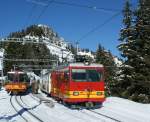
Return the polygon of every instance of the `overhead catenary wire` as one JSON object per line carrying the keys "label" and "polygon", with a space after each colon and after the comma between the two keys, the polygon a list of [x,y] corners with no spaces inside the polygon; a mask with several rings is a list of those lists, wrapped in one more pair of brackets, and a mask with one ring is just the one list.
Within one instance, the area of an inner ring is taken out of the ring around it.
{"label": "overhead catenary wire", "polygon": [[108,23],[121,14],[121,12],[118,12],[112,16],[105,21],[101,24],[95,27],[91,30],[82,36],[78,39],[78,42],[84,39],[92,34],[96,31],[98,30]]}
{"label": "overhead catenary wire", "polygon": [[52,67],[54,65],[17,65],[18,67],[27,68],[35,68],[48,67]]}
{"label": "overhead catenary wire", "polygon": [[50,0],[48,3],[43,9],[37,18],[35,22],[35,23],[39,23],[38,22],[47,9],[51,3],[52,4],[54,1],[55,0]]}
{"label": "overhead catenary wire", "polygon": [[43,10],[41,12],[35,21],[35,23],[39,23],[37,22],[39,21],[41,17],[44,13],[48,7],[53,1],[53,0],[48,1],[48,3],[43,2],[45,1],[41,2],[43,1],[30,0],[26,0],[26,1],[31,2],[34,4],[31,9],[31,13],[30,11],[29,15],[27,19],[27,22],[24,27],[27,26],[28,26],[30,20],[33,15],[33,13],[35,9],[37,6],[38,5],[44,6]]}
{"label": "overhead catenary wire", "polygon": [[[119,12],[122,10],[116,9],[104,8],[100,7],[102,8],[99,7],[87,5],[79,4],[75,3],[71,3],[62,1],[52,0],[47,0],[45,1],[41,0],[40,3],[42,4],[43,3],[45,7],[44,8],[39,15],[35,21],[35,23],[39,23],[37,22],[39,21],[41,17],[44,13],[50,4],[54,3],[57,4],[71,6],[85,8],[96,10],[99,10],[107,12],[114,12],[119,11]],[[34,4],[35,3],[36,4],[40,4],[35,2],[39,2],[35,0]],[[48,2],[48,4],[44,3],[47,2]]]}
{"label": "overhead catenary wire", "polygon": [[99,29],[108,23],[120,14],[122,11],[118,9],[112,9],[100,8],[95,6],[91,6],[79,4],[73,3],[64,2],[55,0],[46,0],[49,1],[49,4],[46,6],[45,7],[41,13],[40,14],[36,21],[36,24],[46,10],[48,6],[52,3],[58,4],[71,6],[78,7],[86,8],[100,10],[112,12],[114,12],[118,11],[118,12],[109,18],[101,24],[97,26],[91,30],[81,37],[78,41],[80,41],[87,37],[88,36],[93,33],[97,30]]}
{"label": "overhead catenary wire", "polygon": [[120,11],[122,10],[116,9],[104,8],[100,7],[92,6],[80,4],[74,3],[65,2],[61,1],[54,0],[53,3],[63,5],[71,6],[75,7],[86,8],[95,10],[99,10],[107,12],[115,12]]}
{"label": "overhead catenary wire", "polygon": [[[35,4],[39,4],[39,6],[41,3],[41,6],[43,2],[44,6],[49,6],[50,3],[54,3],[55,4],[69,6],[76,7],[85,8],[89,9],[102,11],[107,12],[116,12],[121,11],[123,10],[117,9],[106,8],[89,5],[85,5],[83,4],[73,3],[67,2],[55,0],[47,0],[45,1],[41,0],[40,3],[37,1],[38,2],[35,2],[36,0],[33,2]],[[45,4],[45,2],[50,2],[47,4]]]}
{"label": "overhead catenary wire", "polygon": [[32,18],[34,11],[36,8],[37,7],[36,4],[33,4],[33,5],[29,14],[27,18],[27,23],[26,21],[25,27],[27,25],[28,26],[31,18]]}
{"label": "overhead catenary wire", "polygon": [[3,58],[4,61],[10,61],[23,62],[57,62],[57,60],[47,59],[16,59],[10,58],[12,59],[7,58]]}
{"label": "overhead catenary wire", "polygon": [[5,43],[20,43],[24,44],[27,43],[40,44],[45,44],[45,43],[41,41],[42,42],[38,41],[38,43],[36,40],[30,39],[14,38],[6,38],[4,39],[0,39],[0,42]]}
{"label": "overhead catenary wire", "polygon": [[47,6],[47,3],[44,3],[48,0],[45,1],[45,0],[44,1],[42,0],[25,0],[28,2],[38,5],[43,6]]}

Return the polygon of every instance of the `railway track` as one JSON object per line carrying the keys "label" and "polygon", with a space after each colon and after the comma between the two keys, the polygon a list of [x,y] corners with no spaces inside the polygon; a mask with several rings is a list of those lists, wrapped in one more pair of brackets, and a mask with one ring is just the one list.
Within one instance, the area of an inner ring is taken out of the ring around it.
{"label": "railway track", "polygon": [[23,116],[22,115],[18,110],[17,107],[16,108],[12,100],[13,98],[13,96],[11,96],[10,99],[10,103],[13,108],[14,109],[16,113],[18,113],[22,119],[26,122],[28,122],[28,120]]}
{"label": "railway track", "polygon": [[32,94],[29,94],[29,96],[33,99],[38,102],[40,102],[40,99],[36,97]]}
{"label": "railway track", "polygon": [[123,122],[115,118],[102,113],[97,112],[93,110],[89,110],[87,109],[84,111],[87,111],[95,114],[99,116],[103,116],[105,118],[112,120],[116,122]]}
{"label": "railway track", "polygon": [[[10,101],[11,104],[15,111],[27,122],[33,122],[31,121],[36,122],[45,122],[38,117],[32,112],[31,113],[30,108],[27,108],[22,105],[25,104],[23,100],[22,101],[21,96],[18,96],[18,97],[16,96],[11,96]],[[13,97],[14,97],[14,102],[12,101]],[[20,100],[19,102],[18,98],[19,97]]]}
{"label": "railway track", "polygon": [[[92,117],[90,118],[96,118],[101,120],[102,122],[104,120],[105,121],[105,117],[108,121],[109,120],[117,122],[123,122],[115,118],[102,113],[96,112],[96,111],[84,108],[82,110],[78,110],[84,114],[88,114],[87,115]],[[41,100],[37,100],[41,98],[35,98],[35,96],[30,95],[30,97],[31,97],[38,102]],[[104,119],[100,118],[103,117]],[[58,102],[58,104],[59,104],[59,103]],[[61,103],[61,105],[62,105],[62,104]],[[90,114],[91,113],[93,114]]]}

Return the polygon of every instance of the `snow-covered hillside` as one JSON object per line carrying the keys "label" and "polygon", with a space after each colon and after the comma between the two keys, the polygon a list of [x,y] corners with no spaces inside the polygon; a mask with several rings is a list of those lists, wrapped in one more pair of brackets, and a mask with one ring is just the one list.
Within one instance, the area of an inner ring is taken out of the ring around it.
{"label": "snow-covered hillside", "polygon": [[34,27],[38,30],[39,29],[41,30],[41,34],[40,36],[35,34],[32,32],[31,32],[23,37],[24,42],[26,40],[31,40],[35,42],[38,42],[45,43],[47,47],[50,51],[50,53],[59,57],[59,61],[62,61],[62,58],[66,58],[68,61],[72,61],[74,58],[74,56],[70,50],[68,49],[69,45],[65,39],[64,41],[64,38],[58,36],[51,28],[46,25],[44,25],[40,24]]}
{"label": "snow-covered hillside", "polygon": [[[38,24],[40,25],[33,25],[27,28],[20,32],[15,33],[15,31],[12,35],[11,41],[23,41],[23,44],[27,42],[32,42],[30,41],[37,43],[42,43],[46,44],[47,47],[52,55],[54,55],[58,56],[60,63],[64,59],[70,62],[72,62],[73,61],[75,56],[74,55],[71,51],[70,46],[70,44],[64,38],[60,37],[59,37],[57,33],[52,30],[54,29],[52,29],[46,25]],[[90,49],[79,49],[78,47],[77,51],[78,50],[77,54],[81,56],[86,56],[91,57],[95,62],[95,54],[90,51],[88,50]],[[117,57],[114,57],[114,61],[116,62],[117,66],[120,66],[121,64]],[[22,37],[20,38],[12,38],[18,35],[19,33]],[[5,42],[7,40],[6,38]],[[106,52],[108,52],[107,50]]]}
{"label": "snow-covered hillside", "polygon": [[[41,37],[34,35],[30,33],[22,38],[25,40],[31,40],[31,39],[35,41],[33,42],[44,42],[49,50],[50,50],[50,53],[59,57],[59,60],[62,61],[62,58],[66,58],[69,62],[72,62],[74,59],[74,54],[72,54],[72,52],[67,48],[69,48],[69,44],[67,42],[64,38],[60,37],[50,28],[46,25],[45,25],[40,24],[36,26],[40,28],[44,31],[43,32]],[[78,55],[82,55],[81,56],[85,55],[91,57],[93,59],[94,59],[94,55],[90,52],[92,51],[87,51],[79,49],[78,51]]]}
{"label": "snow-covered hillside", "polygon": [[[34,95],[30,94],[22,96],[11,96],[3,89],[1,90],[0,91],[0,122],[23,122],[27,121],[34,122],[63,122],[61,121],[70,122],[121,122],[150,122],[150,115],[149,117],[150,109],[150,104],[142,104],[133,102],[125,99],[114,97],[110,97],[106,99],[101,108],[97,108],[89,110],[82,108],[84,109],[71,109],[57,102],[51,98],[46,96],[45,94],[41,93]],[[37,118],[33,117],[32,114],[37,117]]]}
{"label": "snow-covered hillside", "polygon": [[67,48],[67,43],[64,42],[66,41],[61,41],[60,40],[59,45],[57,43],[53,43],[49,41],[51,40],[44,40],[42,41],[46,43],[46,45],[50,51],[51,54],[56,55],[58,56],[60,61],[62,61],[62,58],[66,58],[67,60],[71,62],[72,60],[73,62],[74,56],[71,51],[70,52]]}
{"label": "snow-covered hillside", "polygon": [[80,50],[78,51],[78,55],[91,57],[93,60],[95,58],[91,51],[87,51],[83,50],[84,51]]}

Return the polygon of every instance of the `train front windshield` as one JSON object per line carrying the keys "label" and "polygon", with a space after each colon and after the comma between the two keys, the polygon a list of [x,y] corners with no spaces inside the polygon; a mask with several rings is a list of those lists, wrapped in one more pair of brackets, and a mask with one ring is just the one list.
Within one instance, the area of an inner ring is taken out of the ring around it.
{"label": "train front windshield", "polygon": [[13,76],[15,75],[13,74],[8,74],[8,81],[18,82],[17,81],[19,80]]}
{"label": "train front windshield", "polygon": [[28,78],[27,74],[20,74],[19,76],[19,80],[22,82],[30,82],[29,78]]}
{"label": "train front windshield", "polygon": [[15,82],[29,82],[29,78],[28,78],[27,74],[10,74],[12,73],[8,74],[8,81]]}
{"label": "train front windshield", "polygon": [[99,73],[101,72],[95,69],[72,69],[72,80],[78,82],[78,81],[81,82],[99,82],[101,80],[102,74],[103,73]]}

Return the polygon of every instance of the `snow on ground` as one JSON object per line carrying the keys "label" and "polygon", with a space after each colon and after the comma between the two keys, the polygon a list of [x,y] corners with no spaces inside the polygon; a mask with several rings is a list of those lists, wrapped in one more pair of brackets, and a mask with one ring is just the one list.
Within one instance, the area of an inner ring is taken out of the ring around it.
{"label": "snow on ground", "polygon": [[9,122],[7,121],[12,122],[17,122],[15,121],[20,122],[18,121],[23,122],[24,122],[22,118],[18,115],[18,112],[17,114],[13,108],[12,110],[12,107],[10,103],[10,97],[7,93],[6,90],[5,92],[3,88],[1,91],[0,89],[0,122]]}
{"label": "snow on ground", "polygon": [[114,97],[109,97],[109,99],[108,97],[104,103],[103,102],[103,107],[101,109],[97,110],[96,111],[107,114],[109,116],[110,114],[110,116],[115,118],[119,120],[122,120],[124,122],[150,122],[150,115],[149,117],[150,111],[150,104],[144,104],[138,103],[125,99]]}
{"label": "snow on ground", "polygon": [[[27,110],[33,113],[45,122],[63,122],[61,121],[70,122],[112,122],[116,121],[111,119],[91,112],[91,111],[84,109],[79,110],[75,109],[71,109],[57,102],[51,98],[40,92],[40,93],[35,96],[34,97],[31,93],[27,95],[25,95],[21,97],[23,102],[22,103]],[[108,116],[117,120],[121,122],[150,122],[150,116],[149,118],[150,108],[150,104],[142,104],[133,102],[125,99],[114,97],[110,97],[106,99],[101,108],[93,109],[92,110],[92,111]],[[19,114],[15,112],[10,103],[10,98],[11,96],[3,89],[1,90],[0,91],[0,122],[24,122],[24,121]],[[41,102],[39,102],[39,98],[44,98],[42,99],[50,100],[54,102],[54,107],[49,107],[47,103]],[[22,111],[22,115],[23,115],[27,112],[25,111],[26,110]],[[20,100],[18,95],[17,97],[18,99],[21,103],[21,98]]]}

